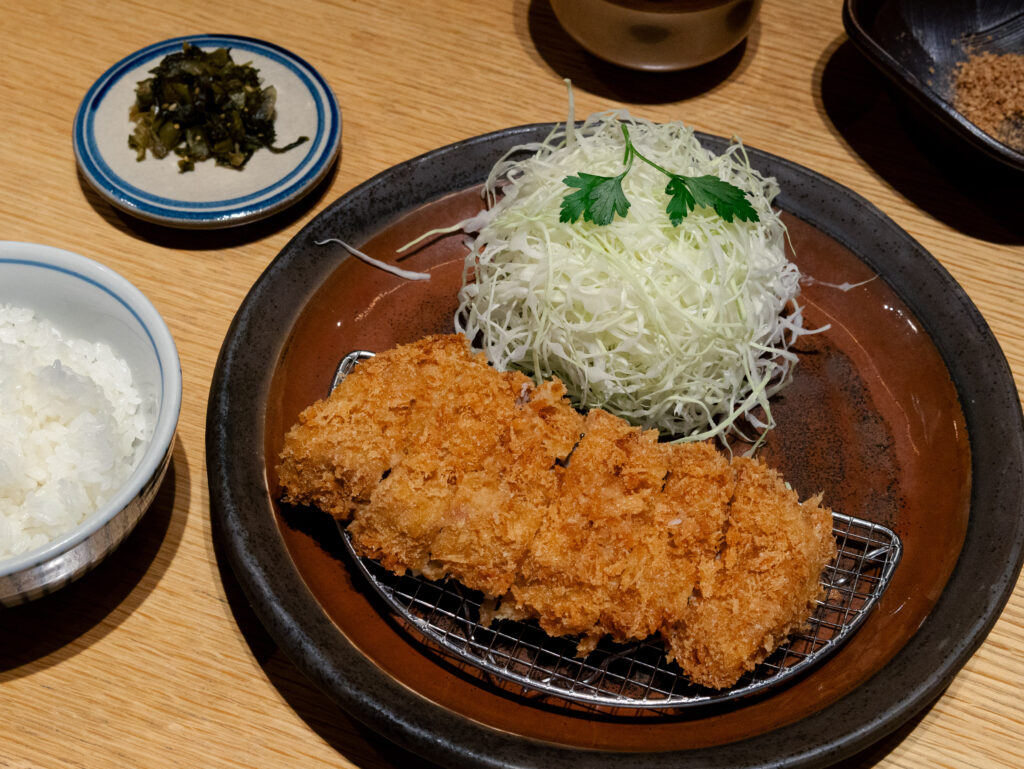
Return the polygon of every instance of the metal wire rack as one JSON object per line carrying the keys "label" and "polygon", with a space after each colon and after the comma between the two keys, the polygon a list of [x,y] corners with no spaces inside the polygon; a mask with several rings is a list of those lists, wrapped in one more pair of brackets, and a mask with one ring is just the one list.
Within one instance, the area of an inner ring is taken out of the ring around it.
{"label": "metal wire rack", "polygon": [[[822,574],[823,595],[806,627],[729,689],[713,690],[691,684],[677,665],[666,661],[662,644],[654,639],[626,645],[603,642],[585,658],[577,657],[574,640],[549,636],[534,622],[501,620],[487,627],[479,622],[483,595],[452,580],[432,581],[420,577],[392,574],[374,561],[357,556],[343,528],[341,537],[359,570],[394,613],[403,619],[414,635],[495,678],[521,686],[523,690],[586,705],[638,709],[686,708],[728,701],[757,694],[795,678],[833,653],[860,627],[885,590],[901,558],[902,546],[897,534],[883,525],[833,512],[833,529],[839,553]],[[373,354],[360,352],[347,355],[338,369],[332,390],[357,362]]]}
{"label": "metal wire rack", "polygon": [[408,575],[394,575],[375,562],[356,555],[346,535],[342,537],[358,568],[391,609],[406,622],[408,627],[449,653],[487,673],[531,691],[579,703],[620,708],[682,708],[727,701],[756,694],[794,678],[825,659],[858,629],[886,588],[902,554],[898,535],[882,525],[834,513],[834,528],[839,554],[821,575],[824,595],[805,629],[791,636],[787,643],[728,690],[711,690],[691,684],[676,664],[666,662],[662,645],[654,639],[627,645],[604,643],[584,658],[577,657],[572,639],[550,637],[533,622],[502,620],[485,627],[479,622],[482,595],[451,580],[436,582]]}

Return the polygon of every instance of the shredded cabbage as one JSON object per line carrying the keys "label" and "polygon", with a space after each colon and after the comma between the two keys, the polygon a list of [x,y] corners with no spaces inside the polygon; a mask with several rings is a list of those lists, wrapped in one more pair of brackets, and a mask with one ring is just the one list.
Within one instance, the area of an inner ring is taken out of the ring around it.
{"label": "shredded cabbage", "polygon": [[[790,346],[805,331],[798,303],[800,272],[784,255],[785,226],[771,204],[779,189],[776,181],[753,170],[740,142],[718,156],[703,148],[690,128],[679,122],[656,124],[619,111],[594,114],[575,129],[572,118],[541,142],[516,147],[494,166],[485,185],[488,209],[462,225],[474,235],[466,262],[455,326],[484,350],[489,361],[499,369],[518,368],[537,380],[558,376],[566,385],[576,406],[586,409],[598,407],[675,439],[697,440],[734,434],[748,439],[738,422],[741,416],[759,432],[774,426],[768,400],[784,385],[796,357]],[[622,169],[624,143],[619,121],[626,121],[634,145],[646,156],[675,173],[690,176],[713,174],[745,191],[760,220],[726,222],[711,209],[698,207],[676,228],[666,213],[665,176],[645,163],[635,163],[622,188],[632,204],[627,216],[606,225],[559,222],[560,202],[569,191],[562,179],[579,171],[612,176]]]}

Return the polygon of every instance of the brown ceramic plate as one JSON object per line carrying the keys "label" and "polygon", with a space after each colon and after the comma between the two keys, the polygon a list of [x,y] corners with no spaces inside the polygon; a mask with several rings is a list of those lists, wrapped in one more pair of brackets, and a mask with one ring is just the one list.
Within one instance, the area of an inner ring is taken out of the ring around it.
{"label": "brown ceramic plate", "polygon": [[[782,470],[804,497],[820,490],[834,509],[894,527],[904,542],[904,559],[878,608],[854,637],[821,667],[772,694],[703,710],[631,712],[589,708],[533,698],[483,677],[419,643],[393,619],[352,571],[331,521],[278,506],[274,463],[284,432],[302,408],[325,394],[340,357],[355,349],[381,350],[435,332],[451,331],[465,249],[460,236],[440,237],[402,261],[405,268],[432,273],[428,282],[405,282],[314,242],[337,236],[382,259],[425,230],[454,223],[480,209],[479,186],[493,163],[510,147],[545,137],[551,125],[512,128],[445,147],[387,170],[336,201],[297,235],[258,280],[238,312],[221,351],[208,410],[207,453],[215,531],[246,593],[270,632],[304,672],[349,712],[410,750],[446,765],[536,767],[826,766],[892,731],[939,694],[987,634],[1013,589],[1024,552],[1024,432],[1016,388],[999,346],[963,290],[923,248],[863,198],[816,173],[753,149],[750,161],[783,185],[777,203],[784,213],[798,264],[809,279],[802,295],[808,325],[832,324],[826,333],[805,338],[794,382],[779,397],[773,410],[779,422],[762,456]],[[725,140],[702,135],[705,145],[721,151]]]}

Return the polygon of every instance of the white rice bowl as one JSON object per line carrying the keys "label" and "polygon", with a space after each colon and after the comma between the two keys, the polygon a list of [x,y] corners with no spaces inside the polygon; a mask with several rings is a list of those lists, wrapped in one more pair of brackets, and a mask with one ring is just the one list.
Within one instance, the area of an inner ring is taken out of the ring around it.
{"label": "white rice bowl", "polygon": [[14,605],[45,595],[82,575],[110,554],[132,530],[154,498],[168,466],[181,405],[181,369],[174,340],[157,310],[137,288],[107,266],[68,251],[36,244],[0,241],[0,605]]}
{"label": "white rice bowl", "polygon": [[107,344],[68,336],[30,309],[0,303],[0,560],[43,546],[75,526],[106,503],[130,475],[152,433],[156,407],[152,393],[144,399],[134,385],[131,369]]}

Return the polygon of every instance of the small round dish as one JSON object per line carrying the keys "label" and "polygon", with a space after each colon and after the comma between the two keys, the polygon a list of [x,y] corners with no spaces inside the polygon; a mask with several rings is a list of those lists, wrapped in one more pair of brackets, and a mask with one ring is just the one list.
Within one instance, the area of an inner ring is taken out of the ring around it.
{"label": "small round dish", "polygon": [[[202,229],[237,226],[269,216],[297,202],[326,175],[339,151],[341,135],[341,115],[336,99],[323,77],[305,61],[274,44],[246,37],[209,34],[173,38],[146,47],[122,59],[99,78],[87,92],[74,118],[73,145],[78,167],[89,184],[110,204],[139,218],[172,227]],[[135,86],[167,55],[180,51],[186,42],[203,49],[229,48],[236,63],[251,63],[258,71],[264,86],[273,85],[277,92],[275,128],[279,144],[286,144],[303,135],[310,141],[281,154],[258,150],[241,171],[216,165],[212,160],[196,164],[195,171],[180,173],[175,154],[158,160],[149,155],[141,162],[127,143],[133,127],[128,113],[135,100]]]}
{"label": "small round dish", "polygon": [[37,244],[0,241],[0,303],[33,309],[37,316],[80,339],[108,344],[131,368],[135,387],[154,414],[152,434],[131,475],[105,504],[84,519],[81,523],[42,546],[0,560],[0,606],[15,606],[52,592],[86,573],[111,553],[132,530],[154,498],[170,461],[181,401],[182,383],[179,359],[173,337],[157,310],[134,285],[106,266],[72,252]]}

